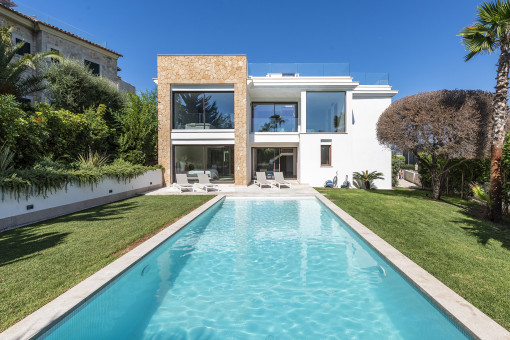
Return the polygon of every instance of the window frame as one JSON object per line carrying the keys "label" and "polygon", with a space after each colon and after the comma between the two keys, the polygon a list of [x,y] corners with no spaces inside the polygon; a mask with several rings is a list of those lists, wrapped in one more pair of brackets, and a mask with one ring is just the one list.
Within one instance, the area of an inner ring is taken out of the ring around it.
{"label": "window frame", "polygon": [[[320,159],[321,167],[331,167],[332,165],[332,158],[331,160],[332,152],[332,145],[330,144],[325,144],[321,143],[320,148],[321,146],[320,155]],[[329,151],[328,156],[328,163],[323,163],[322,154],[322,148],[324,147],[328,147]]]}
{"label": "window frame", "polygon": [[[235,144],[173,144],[171,148],[172,153],[171,154],[171,159],[172,165],[171,169],[172,175],[172,179],[173,183],[176,183],[176,173],[177,175],[176,166],[176,147],[202,147],[202,163],[204,170],[205,175],[207,160],[207,155],[206,153],[207,147],[231,147],[232,149],[231,161],[233,162],[233,170],[234,168],[233,177],[233,181],[221,181],[221,183],[230,184],[235,183],[235,173],[236,169],[235,162]],[[187,177],[190,182],[196,182],[198,179],[191,178]],[[211,179],[209,179],[214,183],[219,183]]]}
{"label": "window frame", "polygon": [[[299,103],[297,102],[292,102],[288,101],[282,102],[276,102],[272,101],[264,102],[266,101],[262,102],[251,102],[251,112],[250,133],[295,133],[299,132],[299,124],[300,126],[299,117],[299,109],[298,107]],[[296,131],[282,131],[284,132],[276,131],[254,131],[253,119],[254,120],[255,119],[254,114],[254,110],[256,105],[273,105],[273,113],[276,105],[295,105],[295,111],[294,109],[295,115],[294,119],[295,118],[297,122]]]}
{"label": "window frame", "polygon": [[[171,130],[174,131],[185,132],[202,131],[206,130],[211,131],[233,131],[235,128],[235,92],[233,89],[225,90],[226,91],[218,90],[197,89],[195,90],[171,90],[171,112],[170,116],[171,120]],[[175,128],[175,95],[179,93],[197,93],[205,95],[207,93],[232,93],[233,95],[234,113],[233,111],[234,116],[233,127],[226,129],[205,129],[205,107],[204,103],[205,99],[205,96],[203,97],[202,108],[202,115],[204,127],[203,129],[183,129]]]}
{"label": "window frame", "polygon": [[[305,133],[314,134],[344,134],[348,133],[348,126],[347,111],[348,113],[347,104],[347,90],[334,90],[329,89],[325,90],[305,90],[306,102],[306,108],[305,106],[306,113],[305,122],[306,126]],[[308,108],[308,100],[307,93],[344,93],[344,131],[334,131],[330,132],[324,131],[308,131],[308,119],[309,115]]]}

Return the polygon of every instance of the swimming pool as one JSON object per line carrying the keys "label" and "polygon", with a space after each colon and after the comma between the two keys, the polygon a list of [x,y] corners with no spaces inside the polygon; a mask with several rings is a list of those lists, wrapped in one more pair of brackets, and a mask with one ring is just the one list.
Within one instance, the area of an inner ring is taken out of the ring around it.
{"label": "swimming pool", "polygon": [[41,337],[49,339],[298,339],[343,339],[348,338],[367,339],[382,338],[389,339],[432,338],[457,339],[468,338],[464,333],[363,241],[331,211],[315,198],[283,199],[264,199],[226,198],[215,205],[157,248],[67,316]]}

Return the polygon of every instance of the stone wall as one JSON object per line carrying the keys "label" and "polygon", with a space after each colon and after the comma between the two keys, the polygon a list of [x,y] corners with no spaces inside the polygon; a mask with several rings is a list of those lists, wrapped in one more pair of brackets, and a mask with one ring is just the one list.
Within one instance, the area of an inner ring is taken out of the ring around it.
{"label": "stone wall", "polygon": [[105,54],[65,39],[47,32],[43,31],[39,33],[41,37],[41,47],[40,51],[47,51],[52,49],[56,49],[66,57],[78,60],[82,64],[85,59],[99,64],[101,76],[102,76],[116,82],[118,81],[117,70],[117,59],[110,55]]}
{"label": "stone wall", "polygon": [[[58,50],[64,57],[76,59],[83,64],[85,59],[99,64],[101,76],[111,80],[121,91],[135,92],[135,88],[132,85],[122,81],[118,75],[118,67],[117,62],[120,55],[112,51],[94,45],[63,32],[39,23],[36,23],[6,8],[0,6],[0,25],[2,26],[7,24],[13,27],[13,41],[17,38],[24,40],[30,44],[32,53],[42,52],[54,49]],[[30,96],[36,101],[44,100],[44,94],[39,92]]]}
{"label": "stone wall", "polygon": [[247,163],[248,159],[247,140],[248,136],[247,125],[247,103],[246,98],[247,66],[247,58],[243,55],[203,55],[199,56],[169,55],[159,55],[157,59],[158,77],[158,97],[159,101],[158,108],[159,123],[158,138],[158,163],[165,167],[164,177],[165,185],[169,186],[172,182],[171,173],[172,166],[171,155],[171,84],[234,84],[235,136],[234,158],[235,170],[235,184],[244,186],[248,184],[248,176]]}

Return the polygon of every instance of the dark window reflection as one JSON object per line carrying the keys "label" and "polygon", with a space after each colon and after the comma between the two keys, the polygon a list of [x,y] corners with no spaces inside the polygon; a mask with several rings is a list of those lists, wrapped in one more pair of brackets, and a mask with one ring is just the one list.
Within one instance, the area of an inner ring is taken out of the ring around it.
{"label": "dark window reflection", "polygon": [[293,103],[287,104],[274,104],[258,103],[253,105],[252,130],[254,132],[297,132],[298,121],[297,114],[297,104]]}
{"label": "dark window reflection", "polygon": [[307,92],[306,107],[306,128],[307,132],[345,132],[345,92]]}
{"label": "dark window reflection", "polygon": [[173,96],[173,129],[234,129],[234,93],[232,92],[175,92]]}
{"label": "dark window reflection", "polygon": [[174,174],[187,174],[189,180],[194,181],[198,180],[198,174],[207,174],[212,182],[232,182],[234,179],[234,148],[232,145],[208,146],[203,145],[197,146],[181,146],[179,145],[174,147]]}

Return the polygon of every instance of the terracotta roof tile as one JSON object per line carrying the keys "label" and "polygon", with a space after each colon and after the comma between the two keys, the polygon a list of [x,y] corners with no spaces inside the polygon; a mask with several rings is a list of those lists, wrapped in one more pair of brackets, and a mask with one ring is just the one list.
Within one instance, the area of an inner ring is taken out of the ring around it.
{"label": "terracotta roof tile", "polygon": [[123,55],[119,53],[105,47],[83,38],[79,36],[64,30],[33,17],[31,17],[27,15],[7,7],[3,6],[2,7],[10,11],[35,23],[41,24],[61,32],[78,39],[100,48],[104,50],[108,51],[117,55],[120,57],[124,56]]}

